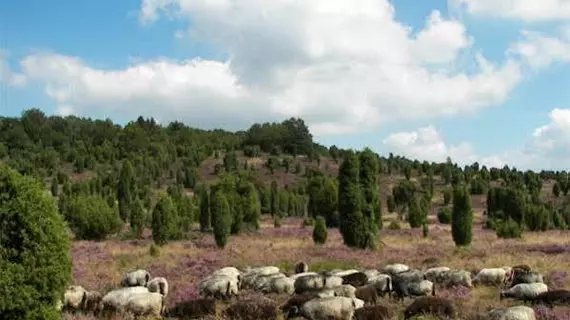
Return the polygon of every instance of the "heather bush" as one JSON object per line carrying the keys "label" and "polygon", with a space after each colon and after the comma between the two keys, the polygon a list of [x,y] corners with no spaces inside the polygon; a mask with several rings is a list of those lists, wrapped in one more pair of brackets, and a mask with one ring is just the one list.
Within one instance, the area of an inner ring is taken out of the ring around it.
{"label": "heather bush", "polygon": [[316,245],[317,244],[321,245],[325,243],[326,243],[328,231],[327,230],[326,223],[325,219],[321,216],[317,216],[313,230],[312,238]]}
{"label": "heather bush", "polygon": [[451,210],[447,207],[443,207],[438,211],[437,216],[438,222],[442,224],[450,224],[451,222]]}
{"label": "heather bush", "polygon": [[55,320],[61,317],[54,307],[57,299],[61,297],[71,278],[70,242],[62,216],[58,213],[53,200],[44,190],[44,185],[30,177],[24,176],[4,165],[0,165],[0,293],[0,314],[2,319],[11,319],[34,320],[38,319]]}
{"label": "heather bush", "polygon": [[519,224],[510,218],[501,222],[497,222],[496,227],[495,226],[496,233],[499,238],[521,238],[523,230]]}
{"label": "heather bush", "polygon": [[282,224],[282,218],[278,215],[276,215],[273,219],[273,224],[275,228],[281,228]]}
{"label": "heather bush", "polygon": [[393,230],[400,230],[401,228],[400,223],[397,221],[391,221],[389,225],[388,224],[388,229]]}
{"label": "heather bush", "polygon": [[86,240],[103,240],[109,235],[118,232],[121,226],[121,220],[117,211],[109,206],[105,199],[99,196],[90,196],[78,195],[71,199],[65,212],[65,217],[69,224],[77,239]]}

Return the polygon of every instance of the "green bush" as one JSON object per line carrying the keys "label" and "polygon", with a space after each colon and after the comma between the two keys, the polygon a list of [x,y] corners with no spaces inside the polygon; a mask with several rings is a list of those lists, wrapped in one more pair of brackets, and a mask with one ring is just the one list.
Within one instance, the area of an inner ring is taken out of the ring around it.
{"label": "green bush", "polygon": [[53,200],[45,191],[41,183],[29,177],[23,176],[6,166],[0,164],[0,314],[2,319],[11,319],[34,320],[38,319],[53,320],[60,319],[60,314],[55,310],[56,301],[60,299],[71,278],[70,240],[62,216],[58,213]]}
{"label": "green bush", "polygon": [[424,223],[422,227],[422,233],[424,238],[427,237],[428,237],[429,232],[429,228],[427,223]]}
{"label": "green bush", "polygon": [[149,248],[149,252],[150,256],[154,257],[158,257],[160,254],[160,250],[158,246],[153,243],[152,243]]}
{"label": "green bush", "polygon": [[322,216],[318,216],[316,219],[314,227],[312,236],[315,243],[316,244],[322,244],[326,243],[328,233],[325,220]]}
{"label": "green bush", "polygon": [[499,238],[521,238],[522,236],[522,230],[521,226],[511,219],[508,219],[497,224],[496,227],[496,233]]}
{"label": "green bush", "polygon": [[310,218],[306,218],[304,219],[303,219],[301,227],[304,228],[304,227],[313,226],[315,222],[314,219]]}
{"label": "green bush", "polygon": [[439,210],[437,216],[438,222],[442,224],[450,224],[451,222],[451,211],[448,207],[444,207]]}
{"label": "green bush", "polygon": [[401,228],[400,223],[397,221],[391,221],[391,222],[388,227],[388,229],[393,230],[400,230]]}
{"label": "green bush", "polygon": [[109,235],[118,232],[121,227],[121,220],[118,212],[109,206],[106,200],[98,196],[84,196],[80,195],[71,199],[66,212],[66,218],[77,239],[88,240],[104,240]]}

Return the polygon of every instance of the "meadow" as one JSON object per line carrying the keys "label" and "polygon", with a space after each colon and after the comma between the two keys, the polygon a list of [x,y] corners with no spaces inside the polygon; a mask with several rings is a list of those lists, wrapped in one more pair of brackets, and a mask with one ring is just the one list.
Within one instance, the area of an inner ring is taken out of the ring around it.
{"label": "meadow", "polygon": [[[449,225],[442,225],[431,219],[428,236],[424,237],[421,229],[409,229],[404,222],[400,230],[383,229],[379,236],[379,248],[375,251],[351,249],[344,246],[339,231],[329,228],[327,244],[316,247],[311,236],[313,227],[302,227],[302,220],[294,218],[284,219],[280,228],[275,228],[269,217],[264,217],[260,231],[232,237],[226,249],[218,249],[212,236],[196,233],[193,239],[169,243],[159,249],[158,255],[151,255],[149,249],[152,243],[149,230],[143,240],[130,240],[112,239],[102,242],[82,241],[73,242],[73,282],[91,290],[106,291],[117,286],[126,271],[144,267],[154,276],[163,276],[168,279],[170,287],[167,306],[173,306],[179,302],[198,298],[196,286],[198,281],[216,269],[226,266],[244,267],[249,266],[275,265],[286,271],[292,271],[293,264],[301,260],[306,261],[312,270],[330,269],[373,268],[380,269],[386,264],[398,262],[420,269],[443,265],[455,269],[478,270],[485,267],[497,267],[524,263],[544,274],[549,288],[570,288],[569,266],[570,260],[570,239],[565,231],[528,232],[520,239],[498,239],[494,231],[483,229],[482,218],[478,212],[473,228],[473,241],[470,248],[456,248],[453,242]],[[499,301],[499,288],[482,286],[470,290],[462,287],[438,289],[436,295],[451,298],[460,309],[460,319],[485,319],[486,312],[492,308],[522,304],[512,300]],[[560,307],[550,310],[542,306],[535,306],[539,320],[554,319],[570,319],[570,308]],[[401,319],[403,308],[412,301],[408,298],[404,304],[385,299],[381,303],[391,306]],[[237,299],[259,298],[259,293],[242,292]],[[286,296],[266,295],[280,305],[287,300]],[[92,319],[86,316],[66,315],[65,319]],[[391,215],[385,215],[385,225],[397,218]],[[214,319],[223,319],[222,315]]]}

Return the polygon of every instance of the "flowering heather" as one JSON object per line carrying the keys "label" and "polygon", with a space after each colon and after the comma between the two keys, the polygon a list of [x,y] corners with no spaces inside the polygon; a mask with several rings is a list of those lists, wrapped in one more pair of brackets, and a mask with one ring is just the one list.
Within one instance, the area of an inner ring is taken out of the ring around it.
{"label": "flowering heather", "polygon": [[536,314],[537,320],[570,320],[570,308],[557,308],[551,309],[546,306],[541,304],[541,305],[534,306],[533,310],[534,309]]}
{"label": "flowering heather", "polygon": [[554,270],[547,274],[546,277],[545,281],[550,289],[561,289],[565,288],[566,284],[567,284],[568,272],[559,270]]}

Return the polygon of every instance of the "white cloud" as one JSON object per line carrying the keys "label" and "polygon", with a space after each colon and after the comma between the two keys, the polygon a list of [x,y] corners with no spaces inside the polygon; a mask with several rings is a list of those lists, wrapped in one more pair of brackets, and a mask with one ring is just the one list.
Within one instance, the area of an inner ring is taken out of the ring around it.
{"label": "white cloud", "polygon": [[448,3],[455,8],[462,8],[471,14],[484,16],[503,17],[501,18],[517,19],[528,22],[532,22],[553,21],[557,20],[562,21],[570,19],[570,1],[566,0],[448,0]]}
{"label": "white cloud", "polygon": [[549,123],[537,128],[530,134],[527,142],[522,146],[508,150],[500,154],[484,156],[476,153],[471,144],[467,142],[462,142],[456,146],[448,144],[442,134],[432,125],[407,132],[398,132],[389,135],[383,142],[385,152],[390,152],[403,155],[414,159],[441,162],[445,161],[448,156],[454,161],[463,165],[472,163],[476,161],[491,167],[501,167],[505,165],[514,166],[520,169],[528,169],[541,170],[545,168],[567,170],[570,165],[570,109],[563,109],[555,108],[549,112]]}
{"label": "white cloud", "polygon": [[472,48],[473,40],[466,33],[465,27],[457,21],[444,19],[438,11],[433,11],[427,19],[425,28],[416,32],[396,21],[394,9],[387,0],[273,0],[144,0],[140,12],[140,20],[148,24],[164,16],[192,21],[187,34],[189,41],[203,41],[213,45],[230,59],[225,62],[203,60],[173,61],[165,59],[134,64],[124,69],[110,70],[95,69],[79,59],[55,54],[33,54],[22,61],[23,70],[33,78],[45,83],[48,95],[64,106],[82,114],[97,112],[132,117],[144,112],[147,116],[159,114],[166,121],[177,117],[193,125],[210,126],[229,125],[244,126],[252,120],[275,120],[291,116],[303,117],[317,135],[347,133],[399,118],[435,117],[469,112],[502,103],[522,78],[519,64],[510,59],[503,65],[493,65],[478,53],[473,62],[478,68],[474,73],[458,72],[458,55]]}
{"label": "white cloud", "polygon": [[547,35],[539,32],[523,30],[521,33],[523,39],[515,43],[509,48],[509,52],[520,56],[527,62],[530,67],[537,69],[549,67],[551,65],[556,62],[570,62],[570,28],[563,28],[561,34],[558,36]]}
{"label": "white cloud", "polygon": [[23,74],[17,73],[12,71],[8,63],[9,53],[6,51],[0,49],[0,83],[7,84],[13,86],[22,86],[26,84],[26,78]]}

